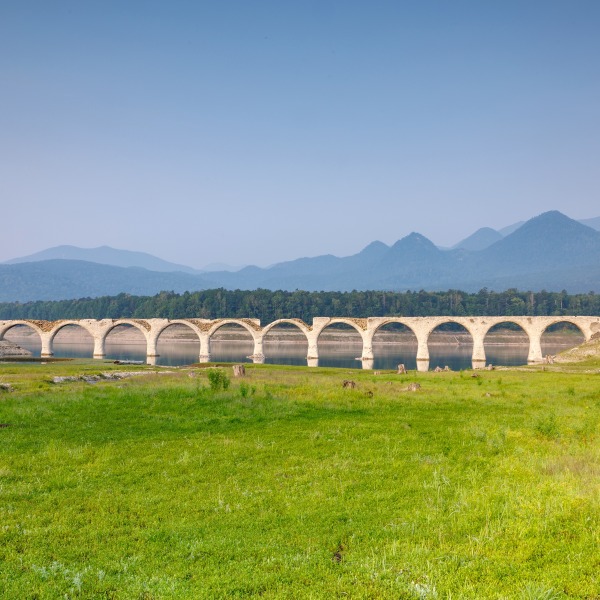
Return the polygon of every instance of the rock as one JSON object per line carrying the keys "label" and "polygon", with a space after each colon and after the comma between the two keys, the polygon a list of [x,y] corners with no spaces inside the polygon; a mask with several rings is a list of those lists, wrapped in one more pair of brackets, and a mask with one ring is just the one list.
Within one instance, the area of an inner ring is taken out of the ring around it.
{"label": "rock", "polygon": [[404,364],[399,364],[397,368],[397,374],[406,374],[407,372],[407,371]]}
{"label": "rock", "polygon": [[13,386],[7,383],[0,383],[0,391],[9,392],[13,392],[14,390]]}
{"label": "rock", "polygon": [[246,375],[245,366],[242,364],[236,364],[238,365],[233,365],[232,370],[233,368],[233,373],[234,377],[245,377]]}
{"label": "rock", "polygon": [[421,389],[421,385],[419,383],[415,383],[413,382],[407,387],[407,391],[414,392],[418,391]]}
{"label": "rock", "polygon": [[447,365],[445,366],[444,367],[444,372],[450,372],[453,370]]}
{"label": "rock", "polygon": [[15,343],[8,340],[0,340],[0,357],[9,356],[21,356],[25,357],[33,355],[31,352],[19,346]]}
{"label": "rock", "polygon": [[439,373],[443,371],[443,369],[441,367],[437,366],[434,370],[435,373]]}
{"label": "rock", "polygon": [[490,371],[495,369],[495,367],[490,363],[491,364],[487,365],[486,370],[489,370]]}
{"label": "rock", "polygon": [[356,384],[354,381],[348,380],[344,380],[341,387],[346,388],[352,389],[356,388]]}

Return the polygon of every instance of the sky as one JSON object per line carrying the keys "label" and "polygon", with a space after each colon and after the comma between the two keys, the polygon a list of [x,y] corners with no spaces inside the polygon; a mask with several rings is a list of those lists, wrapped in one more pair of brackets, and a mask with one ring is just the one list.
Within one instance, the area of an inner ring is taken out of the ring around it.
{"label": "sky", "polygon": [[66,243],[87,248],[103,245],[146,252],[198,268],[213,262],[266,265],[303,256],[354,254],[376,239],[390,244],[416,230],[441,246],[450,246],[484,225],[498,229],[550,210],[559,210],[576,219],[600,216],[600,3],[596,0],[520,0],[266,1],[38,1],[0,1],[0,262]]}

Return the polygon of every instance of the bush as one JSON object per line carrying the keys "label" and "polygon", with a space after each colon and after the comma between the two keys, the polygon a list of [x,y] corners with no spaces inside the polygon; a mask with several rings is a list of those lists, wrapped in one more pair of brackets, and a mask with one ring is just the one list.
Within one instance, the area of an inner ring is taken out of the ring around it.
{"label": "bush", "polygon": [[208,372],[208,377],[211,390],[216,391],[222,390],[227,390],[230,384],[230,379],[225,372],[220,369],[210,369]]}

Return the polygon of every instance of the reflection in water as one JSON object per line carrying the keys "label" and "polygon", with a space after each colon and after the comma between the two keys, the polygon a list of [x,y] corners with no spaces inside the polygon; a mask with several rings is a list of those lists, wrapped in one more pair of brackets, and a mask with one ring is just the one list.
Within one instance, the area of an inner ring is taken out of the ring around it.
{"label": "reflection in water", "polygon": [[[387,344],[376,347],[374,361],[360,361],[362,347],[358,344],[328,344],[319,346],[319,360],[309,360],[310,366],[353,368],[371,368],[379,370],[394,369],[402,363],[410,370],[422,370],[448,366],[453,370],[470,369],[472,365],[471,347],[451,345],[430,345],[430,361],[416,361],[416,348],[412,345],[401,345]],[[159,356],[155,360],[157,365],[172,366],[197,363],[199,359],[199,344],[178,341],[174,342],[161,342]],[[216,341],[211,344],[211,362],[221,362],[250,363],[253,346],[251,341]],[[307,365],[306,344],[287,343],[265,346],[265,363],[287,365]],[[486,345],[487,364],[513,366],[527,364],[528,345]],[[106,360],[146,360],[146,347],[144,343],[110,343],[106,343]],[[72,343],[57,341],[53,347],[55,356],[69,358],[91,358],[93,353],[93,343]],[[18,340],[19,345],[31,351],[35,357],[39,357],[41,348],[38,336],[28,336]],[[546,354],[556,354],[573,345],[546,343],[544,349]]]}

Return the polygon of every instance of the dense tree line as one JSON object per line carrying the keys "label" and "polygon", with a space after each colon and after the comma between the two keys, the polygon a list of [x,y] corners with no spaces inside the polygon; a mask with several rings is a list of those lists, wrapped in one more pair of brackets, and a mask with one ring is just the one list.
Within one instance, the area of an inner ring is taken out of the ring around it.
{"label": "dense tree line", "polygon": [[469,293],[453,290],[442,292],[402,292],[367,291],[339,292],[272,291],[261,289],[251,291],[216,289],[205,291],[179,294],[164,291],[152,297],[124,295],[57,301],[41,301],[22,303],[0,303],[0,319],[25,319],[136,318],[259,318],[264,324],[279,318],[299,318],[310,323],[315,316],[346,316],[355,318],[374,316],[466,316],[499,315],[513,316],[526,315],[538,316],[559,315],[600,315],[600,296],[593,293],[572,295],[565,292],[523,292],[513,289],[502,292],[494,292],[483,289],[476,293]]}

